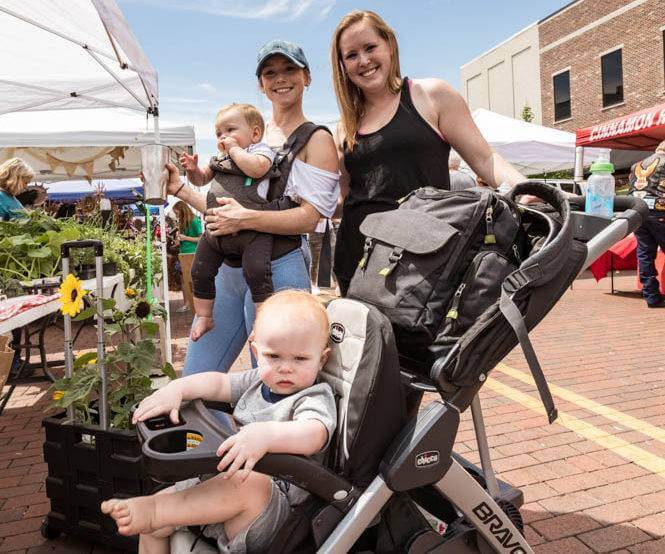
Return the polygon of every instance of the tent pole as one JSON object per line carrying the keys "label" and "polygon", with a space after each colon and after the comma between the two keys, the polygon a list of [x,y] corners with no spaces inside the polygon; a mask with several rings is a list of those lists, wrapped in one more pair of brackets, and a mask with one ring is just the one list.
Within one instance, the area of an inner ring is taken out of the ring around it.
{"label": "tent pole", "polygon": [[[164,332],[166,336],[161,338],[165,343],[166,361],[172,364],[171,339],[171,324],[170,311],[167,258],[166,243],[167,230],[166,225],[164,207],[163,202],[159,207],[159,223],[161,231],[160,237],[162,275],[162,299],[166,314],[165,328]],[[159,116],[155,112],[153,116],[155,144],[160,144]]]}
{"label": "tent pole", "polygon": [[578,183],[582,182],[584,177],[583,173],[584,155],[584,147],[578,145],[575,150],[574,180],[574,181]]}

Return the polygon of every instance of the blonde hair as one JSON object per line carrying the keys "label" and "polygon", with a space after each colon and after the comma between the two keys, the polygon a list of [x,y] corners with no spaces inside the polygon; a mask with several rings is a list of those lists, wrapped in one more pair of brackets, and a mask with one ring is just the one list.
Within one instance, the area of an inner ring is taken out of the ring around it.
{"label": "blonde hair", "polygon": [[182,201],[178,201],[173,207],[173,211],[176,215],[177,219],[177,225],[180,232],[184,233],[191,224],[195,217],[195,215],[186,203]]}
{"label": "blonde hair", "polygon": [[656,152],[660,152],[665,153],[665,140],[664,140],[657,146],[656,151]]}
{"label": "blonde hair", "polygon": [[0,164],[0,188],[11,195],[15,196],[22,191],[25,187],[35,176],[34,171],[31,167],[22,160],[18,158],[12,158]]}
{"label": "blonde hair", "polygon": [[326,309],[313,295],[306,291],[289,289],[281,291],[274,294],[264,301],[258,308],[254,325],[255,330],[259,328],[260,324],[264,318],[268,317],[266,314],[272,309],[278,309],[287,306],[298,309],[298,316],[311,321],[315,324],[319,326],[325,342],[324,346],[328,344],[329,330],[329,321]]}
{"label": "blonde hair", "polygon": [[365,11],[355,10],[344,16],[334,31],[331,48],[331,62],[333,73],[333,83],[341,117],[341,124],[348,149],[353,151],[356,141],[356,135],[360,121],[365,113],[365,100],[363,92],[351,81],[345,69],[340,48],[340,41],[342,33],[353,25],[360,22],[368,22],[379,36],[388,43],[391,53],[391,60],[386,88],[392,93],[397,94],[400,90],[402,82],[400,69],[398,45],[395,33],[378,14],[372,11]]}
{"label": "blonde hair", "polygon": [[261,135],[263,135],[265,127],[264,119],[258,109],[251,104],[243,103],[231,103],[220,108],[216,115],[215,122],[215,126],[217,126],[217,120],[223,115],[233,110],[238,110],[241,114],[247,124],[251,127],[257,127],[260,129]]}

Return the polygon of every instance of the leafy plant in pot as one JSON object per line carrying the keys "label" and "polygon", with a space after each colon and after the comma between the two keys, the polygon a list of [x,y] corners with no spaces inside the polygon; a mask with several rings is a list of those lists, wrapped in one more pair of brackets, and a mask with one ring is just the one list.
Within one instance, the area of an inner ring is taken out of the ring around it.
{"label": "leafy plant in pot", "polygon": [[[118,310],[114,299],[104,299],[103,304],[106,320],[110,322],[103,327],[108,343],[105,357],[110,427],[117,429],[130,429],[130,408],[152,392],[152,381],[150,376],[160,371],[171,379],[175,379],[175,371],[168,361],[160,365],[156,361],[158,324],[150,320],[151,316],[165,316],[165,310],[159,305],[151,304],[141,295],[132,289],[127,289],[126,294],[131,300],[131,305],[126,311]],[[52,407],[65,408],[73,406],[76,419],[83,424],[97,424],[99,419],[97,407],[101,380],[97,364],[97,352],[88,352],[80,355],[74,360],[72,377],[60,379],[52,385],[53,397]],[[80,281],[70,274],[61,286],[62,312],[74,316],[71,321],[82,321],[94,316],[96,312],[95,305],[82,310],[87,292],[82,290]]]}

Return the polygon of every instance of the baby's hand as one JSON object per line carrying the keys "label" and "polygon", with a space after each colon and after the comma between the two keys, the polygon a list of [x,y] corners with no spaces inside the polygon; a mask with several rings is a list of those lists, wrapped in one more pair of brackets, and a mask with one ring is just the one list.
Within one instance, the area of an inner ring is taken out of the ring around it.
{"label": "baby's hand", "polygon": [[186,171],[190,172],[198,170],[198,154],[189,155],[186,152],[181,155],[180,159],[180,163]]}
{"label": "baby's hand", "polygon": [[234,147],[240,147],[240,146],[236,139],[232,137],[226,137],[221,140],[224,149],[227,154],[230,154],[230,150]]}
{"label": "baby's hand", "polygon": [[143,421],[162,414],[168,413],[173,424],[179,424],[178,414],[178,410],[182,401],[182,395],[176,387],[171,387],[167,385],[142,400],[133,415],[132,423],[136,424],[138,422]]}
{"label": "baby's hand", "polygon": [[259,422],[245,425],[235,434],[225,440],[217,450],[217,455],[223,457],[217,467],[219,472],[227,471],[224,478],[230,478],[241,468],[241,481],[246,480],[255,465],[267,452],[269,433],[269,422]]}

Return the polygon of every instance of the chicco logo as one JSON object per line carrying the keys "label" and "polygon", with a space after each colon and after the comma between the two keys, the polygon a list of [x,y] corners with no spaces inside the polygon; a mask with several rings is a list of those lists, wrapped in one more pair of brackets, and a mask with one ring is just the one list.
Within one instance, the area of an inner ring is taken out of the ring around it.
{"label": "chicco logo", "polygon": [[345,334],[345,329],[343,325],[339,323],[332,323],[330,327],[330,337],[332,341],[336,343],[340,343],[344,340]]}
{"label": "chicco logo", "polygon": [[424,468],[429,467],[435,465],[439,463],[439,451],[427,451],[417,455],[416,458],[415,464],[417,468]]}

